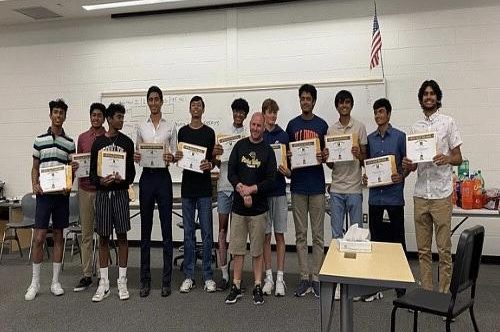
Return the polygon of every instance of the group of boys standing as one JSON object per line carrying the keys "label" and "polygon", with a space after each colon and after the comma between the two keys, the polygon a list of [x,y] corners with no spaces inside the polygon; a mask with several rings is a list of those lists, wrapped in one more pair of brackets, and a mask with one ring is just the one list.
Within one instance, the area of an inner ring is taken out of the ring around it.
{"label": "group of boys standing", "polygon": [[[74,173],[79,164],[71,161],[71,154],[91,152],[90,177],[79,179],[79,203],[82,228],[82,258],[83,276],[73,291],[82,291],[92,285],[92,241],[94,230],[99,234],[100,280],[93,301],[98,302],[110,295],[108,272],[109,238],[115,230],[119,248],[119,277],[117,281],[119,299],[129,298],[126,273],[128,256],[127,233],[130,228],[128,188],[135,178],[134,162],[141,162],[138,143],[163,143],[166,148],[163,157],[165,168],[143,168],[139,184],[141,234],[140,297],[148,297],[151,289],[150,254],[153,212],[157,203],[162,234],[163,262],[161,296],[166,297],[171,294],[173,244],[172,239],[172,180],[167,166],[183,158],[182,151],[176,147],[181,142],[206,147],[206,156],[199,166],[200,172],[183,169],[181,189],[184,236],[183,280],[179,291],[186,294],[194,287],[195,245],[195,217],[197,209],[203,245],[203,273],[204,289],[208,292],[231,289],[224,302],[234,304],[242,295],[241,279],[248,235],[254,276],[253,300],[255,304],[263,304],[265,295],[285,296],[284,268],[288,207],[285,176],[290,178],[291,205],[295,228],[300,279],[294,294],[301,297],[310,292],[319,297],[319,273],[324,255],[325,177],[322,164],[326,163],[333,172],[329,188],[332,238],[343,238],[344,218],[348,213],[350,222],[362,226],[362,189],[367,180],[362,174],[363,159],[389,155],[395,155],[397,172],[391,176],[393,184],[369,190],[369,225],[372,241],[400,242],[406,252],[404,224],[404,178],[413,171],[419,170],[414,195],[414,215],[422,288],[433,289],[431,247],[434,226],[439,256],[439,291],[448,292],[451,276],[451,167],[462,162],[460,150],[462,141],[454,120],[440,112],[442,93],[437,83],[431,80],[423,83],[417,95],[425,117],[413,124],[412,133],[436,131],[438,139],[438,153],[431,163],[414,163],[406,157],[406,134],[390,125],[392,106],[385,97],[376,101],[373,108],[377,129],[368,136],[364,124],[350,116],[355,100],[349,91],[343,90],[337,93],[334,104],[340,119],[330,126],[313,112],[317,97],[317,89],[308,83],[299,88],[300,115],[290,120],[285,131],[276,123],[279,107],[273,99],[266,99],[262,105],[262,112],[253,113],[248,130],[243,124],[250,110],[246,100],[239,98],[232,102],[233,123],[220,133],[247,136],[236,143],[227,162],[217,157],[224,153],[222,146],[217,144],[215,131],[202,122],[205,105],[202,97],[194,96],[189,103],[190,122],[178,130],[162,116],[163,93],[156,85],[149,88],[146,99],[151,115],[138,127],[135,151],[132,140],[122,133],[125,110],[121,104],[110,104],[108,108],[98,102],[90,106],[91,128],[79,136],[77,150],[72,139],[66,136],[62,128],[68,106],[60,99],[49,104],[51,124],[48,131],[35,139],[33,156],[32,179],[33,191],[37,196],[37,205],[33,254],[33,278],[25,296],[26,301],[34,299],[40,289],[40,265],[43,258],[43,246],[50,219],[54,235],[53,275],[51,293],[61,296],[64,292],[58,279],[62,257],[62,232],[68,225],[68,193],[43,194],[39,182],[40,167],[70,163]],[[293,169],[277,164],[271,144],[284,144],[317,137],[322,147],[316,156],[319,165]],[[325,135],[352,134],[359,140],[352,149],[354,161],[327,163],[329,152],[325,145]],[[213,280],[212,257],[213,236],[211,171],[216,166],[220,169],[217,184],[217,206],[219,219],[218,258],[223,278],[217,283]],[[126,152],[126,173],[101,177],[97,176],[97,154],[100,149]],[[271,266],[271,235],[274,228],[276,242],[277,270],[275,283]],[[231,218],[229,249],[233,263],[233,281],[229,277],[226,239]],[[313,250],[311,267],[309,267],[307,237],[309,220],[311,225]],[[104,118],[109,124],[108,132],[103,128]],[[389,222],[383,220],[384,211],[388,212]],[[397,290],[400,297],[405,290]]]}

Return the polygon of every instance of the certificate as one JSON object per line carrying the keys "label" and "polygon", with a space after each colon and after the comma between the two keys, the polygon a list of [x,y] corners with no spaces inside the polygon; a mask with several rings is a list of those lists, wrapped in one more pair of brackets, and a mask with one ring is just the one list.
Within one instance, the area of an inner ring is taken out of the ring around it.
{"label": "certificate", "polygon": [[220,134],[218,135],[217,136],[217,143],[222,146],[223,150],[223,154],[222,155],[218,155],[217,158],[218,159],[223,162],[225,161],[229,161],[229,158],[233,148],[237,141],[245,137],[241,134],[233,135],[228,135]]}
{"label": "certificate", "polygon": [[437,141],[436,140],[436,132],[429,132],[427,133],[411,134],[406,136],[406,146],[407,158],[411,160],[414,163],[427,162],[431,162],[436,154]]}
{"label": "certificate", "polygon": [[358,146],[357,134],[345,134],[343,135],[333,135],[325,136],[325,146],[329,151],[329,156],[327,162],[337,162],[350,161],[354,160],[354,156],[351,151],[353,146]]}
{"label": "certificate", "polygon": [[291,168],[293,169],[319,165],[320,163],[317,159],[316,155],[320,150],[320,143],[318,138],[313,138],[315,139],[310,139],[299,141],[289,143],[290,150],[292,154],[291,159]]}
{"label": "certificate", "polygon": [[98,154],[97,172],[98,176],[103,177],[110,175],[114,176],[119,175],[124,179],[126,175],[126,152],[110,151],[100,150]]}
{"label": "certificate", "polygon": [[283,167],[288,168],[287,162],[286,145],[284,144],[272,144],[269,146],[271,146],[275,154],[275,155],[277,167],[278,169],[280,165],[283,165]]}
{"label": "certificate", "polygon": [[388,185],[393,183],[391,178],[392,174],[396,174],[397,172],[395,158],[394,154],[375,158],[365,159],[364,163],[366,174],[368,181],[367,185],[369,188],[374,187]]}
{"label": "certificate", "polygon": [[72,170],[71,166],[65,165],[56,165],[58,166],[44,167],[40,167],[40,174],[39,178],[41,189],[42,187],[43,192],[57,192],[65,190],[70,190],[72,186]]}
{"label": "certificate", "polygon": [[199,173],[203,173],[200,167],[202,160],[206,159],[207,148],[200,146],[181,142],[178,145],[178,149],[183,152],[183,157],[177,161],[177,166],[181,168]]}
{"label": "certificate", "polygon": [[78,154],[74,154],[71,156],[72,160],[73,161],[78,163],[78,168],[76,172],[75,173],[75,177],[78,178],[89,177],[90,165],[90,153],[82,153]]}
{"label": "certificate", "polygon": [[139,165],[143,167],[154,168],[166,168],[165,162],[163,156],[165,149],[165,145],[162,143],[138,143],[138,149],[141,155],[141,159]]}

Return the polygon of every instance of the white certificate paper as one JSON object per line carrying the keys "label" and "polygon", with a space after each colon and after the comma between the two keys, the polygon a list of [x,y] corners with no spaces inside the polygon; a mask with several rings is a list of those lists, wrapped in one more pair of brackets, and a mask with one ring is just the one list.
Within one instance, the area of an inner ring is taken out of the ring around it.
{"label": "white certificate paper", "polygon": [[274,151],[276,160],[277,167],[278,169],[280,165],[282,165],[286,168],[288,167],[287,165],[286,146],[285,144],[272,144],[270,145],[273,150]]}
{"label": "white certificate paper", "polygon": [[124,180],[126,176],[126,152],[108,151],[100,150],[98,156],[98,168],[97,172],[99,177],[105,177],[109,175],[114,175],[112,176],[120,175]]}
{"label": "white certificate paper", "polygon": [[181,150],[183,154],[183,157],[177,161],[177,166],[181,168],[199,173],[203,173],[200,167],[202,160],[206,159],[206,152],[208,148],[192,144],[184,143],[180,142],[179,145],[179,150]]}
{"label": "white certificate paper", "polygon": [[165,162],[163,158],[163,155],[165,151],[165,145],[162,143],[141,143],[137,146],[141,155],[141,159],[139,163],[140,166],[150,168],[166,168]]}
{"label": "white certificate paper", "polygon": [[337,162],[350,161],[354,160],[354,157],[351,150],[352,150],[354,140],[352,134],[346,134],[344,135],[333,135],[325,136],[325,146],[329,151],[329,157],[327,162]]}
{"label": "white certificate paper", "polygon": [[238,135],[218,135],[217,138],[217,143],[222,146],[223,150],[223,154],[217,157],[223,162],[228,161],[233,148],[236,143],[236,142],[245,137],[241,134],[236,134]]}
{"label": "white certificate paper", "polygon": [[72,171],[70,166],[66,165],[57,165],[59,166],[44,167],[40,168],[40,174],[39,178],[41,189],[42,187],[43,192],[56,192],[66,190],[71,188],[72,180]]}
{"label": "white certificate paper", "polygon": [[375,158],[365,159],[364,162],[365,169],[368,180],[367,185],[368,188],[387,185],[392,184],[391,176],[397,172],[396,169],[395,159],[394,155],[389,155]]}
{"label": "white certificate paper", "polygon": [[413,163],[428,162],[432,162],[434,156],[436,156],[436,146],[437,148],[436,133],[434,132],[427,132],[429,133],[410,134],[406,136],[406,146],[407,158],[411,160]]}
{"label": "white certificate paper", "polygon": [[76,172],[75,173],[75,177],[78,178],[89,177],[90,165],[90,153],[82,153],[78,154],[73,154],[71,158],[73,159],[71,160],[78,163],[78,168]]}
{"label": "white certificate paper", "polygon": [[291,159],[291,169],[313,166],[321,164],[317,159],[316,155],[320,150],[320,144],[318,138],[313,138],[315,139],[310,139],[299,141],[289,143],[290,150],[292,154]]}

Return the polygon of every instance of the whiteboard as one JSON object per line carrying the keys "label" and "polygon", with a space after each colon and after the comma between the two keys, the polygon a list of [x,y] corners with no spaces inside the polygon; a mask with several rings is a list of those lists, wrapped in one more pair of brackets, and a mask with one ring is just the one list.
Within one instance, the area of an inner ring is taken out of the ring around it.
{"label": "whiteboard", "polygon": [[[279,84],[188,89],[168,90],[164,91],[164,103],[162,109],[163,117],[176,124],[177,130],[190,121],[189,102],[193,96],[199,95],[204,99],[205,107],[203,122],[214,129],[216,133],[232,124],[232,112],[230,106],[233,100],[237,98],[243,98],[247,100],[250,106],[250,112],[244,124],[247,124],[253,112],[260,111],[262,103],[266,98],[273,98],[278,104],[280,109],[277,122],[285,131],[289,120],[301,114],[298,92],[301,83]],[[377,128],[373,116],[372,104],[375,100],[386,96],[385,80],[381,79],[365,79],[361,80],[328,82],[310,82],[317,88],[318,92],[314,113],[322,118],[330,125],[338,120],[338,114],[334,106],[334,98],[336,93],[343,89],[348,90],[353,94],[354,106],[351,115],[365,124],[368,134]],[[122,132],[135,142],[137,129],[140,123],[146,120],[149,115],[146,98],[147,90],[104,92],[101,96],[101,101],[107,106],[111,102],[123,104],[127,111]],[[173,182],[181,182],[182,170],[175,166],[170,166]],[[136,164],[136,182],[138,182],[142,169]],[[329,182],[332,174],[325,166],[325,178]]]}

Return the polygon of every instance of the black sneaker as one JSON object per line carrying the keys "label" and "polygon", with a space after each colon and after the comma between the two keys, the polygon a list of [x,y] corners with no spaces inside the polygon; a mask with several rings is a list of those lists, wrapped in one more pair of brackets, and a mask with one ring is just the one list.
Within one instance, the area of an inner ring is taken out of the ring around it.
{"label": "black sneaker", "polygon": [[260,284],[256,285],[253,291],[253,296],[254,304],[256,305],[260,305],[264,303],[263,292]]}
{"label": "black sneaker", "polygon": [[320,282],[318,281],[312,281],[312,290],[315,297],[318,298],[320,297]]}
{"label": "black sneaker", "polygon": [[233,284],[231,287],[229,295],[226,297],[225,302],[227,304],[232,304],[236,303],[238,299],[242,297],[241,292],[241,290],[236,287],[237,286]]}
{"label": "black sneaker", "polygon": [[310,290],[311,285],[309,281],[310,280],[302,279],[297,287],[296,291],[295,292],[295,296],[300,297],[302,297],[307,294]]}
{"label": "black sneaker", "polygon": [[78,292],[83,291],[92,285],[92,278],[90,277],[83,277],[75,287],[73,290],[74,292]]}
{"label": "black sneaker", "polygon": [[217,283],[216,289],[217,287],[217,291],[226,291],[229,287],[229,281],[223,278]]}

